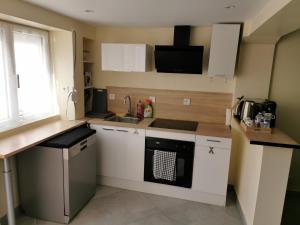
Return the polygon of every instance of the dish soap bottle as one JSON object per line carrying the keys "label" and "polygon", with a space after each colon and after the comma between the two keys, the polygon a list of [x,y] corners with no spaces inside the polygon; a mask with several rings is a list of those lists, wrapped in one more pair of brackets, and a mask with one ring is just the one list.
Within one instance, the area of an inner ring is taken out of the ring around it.
{"label": "dish soap bottle", "polygon": [[152,105],[152,101],[150,99],[146,99],[146,103],[144,111],[144,118],[152,118],[153,116],[153,109],[151,103]]}
{"label": "dish soap bottle", "polygon": [[144,117],[144,106],[141,100],[139,100],[137,104],[137,108],[136,113],[137,111],[137,119],[138,117],[141,121]]}

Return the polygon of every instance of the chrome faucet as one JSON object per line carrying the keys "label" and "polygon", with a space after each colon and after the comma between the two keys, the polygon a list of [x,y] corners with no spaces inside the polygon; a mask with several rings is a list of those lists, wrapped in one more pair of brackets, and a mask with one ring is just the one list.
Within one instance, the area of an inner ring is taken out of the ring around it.
{"label": "chrome faucet", "polygon": [[127,102],[127,98],[129,103],[128,108],[128,113],[125,115],[130,117],[134,115],[132,115],[131,106],[131,97],[128,95],[124,97],[124,104],[128,103]]}

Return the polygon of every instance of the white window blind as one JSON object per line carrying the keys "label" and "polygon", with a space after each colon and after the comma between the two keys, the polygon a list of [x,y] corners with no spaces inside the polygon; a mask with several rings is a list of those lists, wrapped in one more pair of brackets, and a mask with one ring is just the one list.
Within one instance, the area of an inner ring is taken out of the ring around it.
{"label": "white window blind", "polygon": [[0,101],[1,105],[0,110],[0,131],[26,123],[51,116],[57,113],[56,104],[56,100],[53,82],[53,77],[50,71],[48,35],[48,32],[28,27],[0,22]]}
{"label": "white window blind", "polygon": [[7,83],[7,76],[5,73],[5,69],[4,50],[4,33],[3,29],[0,29],[0,100],[1,104],[0,111],[0,123],[4,121],[10,120],[9,119],[9,106],[8,102]]}

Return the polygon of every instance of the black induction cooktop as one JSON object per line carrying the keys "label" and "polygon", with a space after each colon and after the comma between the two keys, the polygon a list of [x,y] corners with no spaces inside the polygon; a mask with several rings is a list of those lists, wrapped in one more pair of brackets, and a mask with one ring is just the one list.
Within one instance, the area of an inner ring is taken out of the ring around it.
{"label": "black induction cooktop", "polygon": [[175,120],[169,119],[155,119],[150,125],[150,127],[160,128],[173,129],[180,130],[195,131],[197,130],[198,122],[192,121]]}

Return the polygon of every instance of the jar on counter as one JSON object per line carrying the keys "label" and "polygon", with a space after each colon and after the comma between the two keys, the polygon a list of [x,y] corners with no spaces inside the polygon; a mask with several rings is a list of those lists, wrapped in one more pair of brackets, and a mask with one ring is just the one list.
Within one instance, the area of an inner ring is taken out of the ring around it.
{"label": "jar on counter", "polygon": [[262,127],[264,122],[264,117],[262,113],[260,112],[256,115],[255,119],[254,123],[255,121],[255,126],[258,127]]}
{"label": "jar on counter", "polygon": [[271,113],[264,113],[264,119],[263,122],[264,120],[263,125],[265,128],[270,128],[272,119],[275,119],[275,115],[274,115]]}

